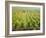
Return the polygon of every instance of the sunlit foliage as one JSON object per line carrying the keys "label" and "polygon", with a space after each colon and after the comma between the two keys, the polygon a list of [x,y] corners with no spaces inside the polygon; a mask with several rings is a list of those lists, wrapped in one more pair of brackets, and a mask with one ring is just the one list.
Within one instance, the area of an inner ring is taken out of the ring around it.
{"label": "sunlit foliage", "polygon": [[36,10],[30,9],[32,8],[28,9],[24,9],[20,7],[21,8],[17,8],[17,6],[15,9],[15,6],[12,10],[12,29],[13,31],[17,31],[28,30],[39,30],[40,28],[40,10],[34,9]]}

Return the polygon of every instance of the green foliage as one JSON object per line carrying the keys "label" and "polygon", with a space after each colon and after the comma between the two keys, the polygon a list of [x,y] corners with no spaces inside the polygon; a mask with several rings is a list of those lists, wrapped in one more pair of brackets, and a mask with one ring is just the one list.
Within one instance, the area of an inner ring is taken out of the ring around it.
{"label": "green foliage", "polygon": [[39,30],[40,28],[40,14],[38,9],[38,11],[34,10],[36,11],[32,10],[32,11],[28,9],[20,9],[16,8],[15,10],[15,7],[12,11],[12,27],[13,29],[11,30],[15,31],[19,30],[17,31],[22,30]]}

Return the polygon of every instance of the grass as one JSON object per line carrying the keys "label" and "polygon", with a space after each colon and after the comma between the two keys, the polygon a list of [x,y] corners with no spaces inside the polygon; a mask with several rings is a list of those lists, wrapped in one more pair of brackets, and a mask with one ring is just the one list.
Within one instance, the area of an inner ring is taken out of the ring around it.
{"label": "grass", "polygon": [[31,9],[28,9],[24,8],[26,9],[19,7],[13,7],[12,12],[12,30],[15,31],[20,31],[24,30],[22,31],[27,30],[39,30],[40,28],[40,10],[34,9],[36,10],[34,10],[30,8]]}

